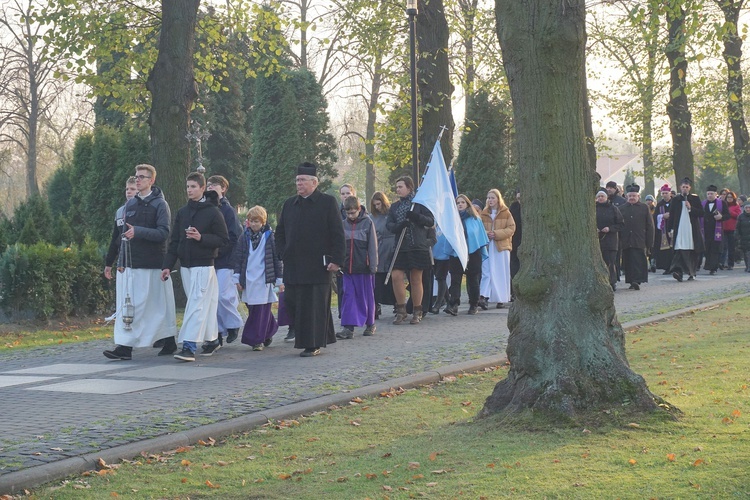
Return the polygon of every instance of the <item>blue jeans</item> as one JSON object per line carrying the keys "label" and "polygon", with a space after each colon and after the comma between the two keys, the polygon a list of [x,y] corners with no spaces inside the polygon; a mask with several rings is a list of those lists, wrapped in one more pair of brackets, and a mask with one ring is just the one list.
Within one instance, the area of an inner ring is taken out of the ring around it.
{"label": "blue jeans", "polygon": [[183,341],[183,349],[188,349],[191,353],[195,353],[197,349],[197,343],[195,342],[187,341]]}

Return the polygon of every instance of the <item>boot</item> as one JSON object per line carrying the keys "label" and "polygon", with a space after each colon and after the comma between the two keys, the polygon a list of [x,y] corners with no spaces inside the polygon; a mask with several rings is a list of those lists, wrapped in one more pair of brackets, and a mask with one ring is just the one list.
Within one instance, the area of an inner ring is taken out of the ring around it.
{"label": "boot", "polygon": [[235,341],[238,337],[238,333],[239,329],[238,328],[234,328],[232,329],[228,329],[227,334],[227,343],[231,343]]}
{"label": "boot", "polygon": [[433,314],[439,314],[441,309],[445,303],[446,297],[447,288],[447,284],[445,280],[438,280],[438,288],[436,301],[430,311]]}
{"label": "boot", "polygon": [[422,307],[421,305],[419,306],[414,306],[413,309],[413,313],[412,317],[410,321],[410,324],[414,325],[420,323],[422,316]]}
{"label": "boot", "polygon": [[395,306],[396,310],[396,316],[393,322],[394,325],[400,325],[406,320],[408,316],[406,312],[406,304],[398,304]]}
{"label": "boot", "polygon": [[158,356],[164,356],[174,354],[177,350],[177,346],[175,337],[167,337],[165,340],[164,346],[158,354]]}

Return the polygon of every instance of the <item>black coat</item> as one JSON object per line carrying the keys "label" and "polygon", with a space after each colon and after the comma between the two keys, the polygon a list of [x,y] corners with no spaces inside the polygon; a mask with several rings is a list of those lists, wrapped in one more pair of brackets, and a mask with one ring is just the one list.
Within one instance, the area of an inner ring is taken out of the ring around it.
{"label": "black coat", "polygon": [[[663,198],[656,204],[654,212],[652,215],[654,223],[655,232],[654,233],[654,239],[652,245],[652,255],[661,250],[662,236],[662,232],[657,224],[658,215],[669,213],[672,201],[666,202]],[[668,225],[665,220],[665,232]]]}
{"label": "black coat", "polygon": [[[229,238],[224,218],[218,207],[218,194],[213,191],[205,191],[206,201],[190,201],[178,211],[173,227],[168,250],[161,269],[172,269],[179,257],[181,266],[186,268],[212,266],[220,248],[227,245]],[[185,231],[190,226],[194,227],[202,235],[200,240],[187,239]]]}
{"label": "black coat", "polygon": [[736,238],[741,249],[746,252],[750,251],[750,214],[744,211],[739,215],[735,232]]}
{"label": "black coat", "polygon": [[600,249],[603,251],[617,251],[619,239],[617,234],[624,228],[623,217],[618,208],[614,206],[610,201],[603,203],[596,203],[596,221],[597,229],[600,230],[605,227],[609,227],[609,232],[605,233],[599,232]]}
{"label": "black coat", "polygon": [[[717,198],[714,202],[713,210],[709,210],[709,204],[707,200],[702,201],[704,208],[704,217],[703,221],[704,225],[704,241],[708,241],[715,242],[715,233],[717,222],[727,221],[730,219],[729,209],[726,201],[720,200]],[[718,212],[722,215],[722,219],[718,221],[714,218],[714,212]],[[721,209],[719,209],[719,202],[721,205]],[[718,241],[717,245],[721,245]]]}
{"label": "black coat", "polygon": [[338,203],[335,198],[316,189],[307,199],[297,195],[287,199],[284,203],[275,233],[277,247],[283,263],[283,280],[285,284],[293,285],[310,284],[325,284],[330,282],[330,274],[324,265],[324,255],[330,256],[331,262],[343,267],[345,253],[344,232]]}
{"label": "black coat", "polygon": [[435,222],[434,217],[430,210],[418,203],[414,203],[414,208],[410,211],[411,215],[407,212],[408,220],[398,221],[396,215],[399,205],[403,204],[407,204],[411,205],[412,202],[406,199],[400,199],[391,205],[386,226],[388,230],[395,234],[398,241],[403,230],[407,231],[401,245],[399,252],[418,250],[429,250],[434,243],[431,232],[428,229],[434,228]]}
{"label": "black coat", "polygon": [[654,237],[654,222],[649,207],[643,203],[639,202],[634,204],[627,203],[619,208],[624,221],[624,227],[620,234],[620,248],[625,249],[629,248],[648,249],[652,248]]}
{"label": "black coat", "polygon": [[[700,198],[696,195],[690,193],[686,198],[691,208],[689,215],[692,228],[692,234],[694,249],[697,252],[703,252],[704,248],[703,239],[701,233],[700,220],[704,215],[703,209]],[[667,231],[673,231],[672,240],[673,245],[677,242],[679,230],[679,223],[682,215],[683,203],[686,199],[682,194],[680,194],[672,198],[669,211],[670,216],[667,222]]]}
{"label": "black coat", "polygon": [[520,202],[516,200],[509,205],[509,210],[512,216],[515,223],[515,231],[512,238],[512,248],[511,253],[517,253],[522,241],[522,227],[521,210],[521,206]]}

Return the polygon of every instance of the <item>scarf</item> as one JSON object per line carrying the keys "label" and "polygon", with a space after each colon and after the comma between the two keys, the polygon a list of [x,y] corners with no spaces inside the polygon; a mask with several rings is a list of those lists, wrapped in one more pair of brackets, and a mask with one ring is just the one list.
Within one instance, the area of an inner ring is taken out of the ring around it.
{"label": "scarf", "polygon": [[402,202],[396,208],[395,214],[397,223],[400,223],[404,221],[407,213],[411,207],[412,201],[416,193],[412,192],[407,196],[400,199]]}
{"label": "scarf", "polygon": [[250,233],[249,238],[253,250],[256,250],[260,242],[262,235],[271,228],[266,224],[261,227],[259,231],[256,233],[251,230],[248,232]]}

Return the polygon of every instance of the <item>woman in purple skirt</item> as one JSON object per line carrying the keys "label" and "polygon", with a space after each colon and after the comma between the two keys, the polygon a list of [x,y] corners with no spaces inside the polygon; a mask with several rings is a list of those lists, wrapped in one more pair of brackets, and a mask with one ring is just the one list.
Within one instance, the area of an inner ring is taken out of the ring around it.
{"label": "woman in purple skirt", "polygon": [[275,247],[274,233],[267,224],[267,212],[262,206],[254,206],[248,212],[246,220],[246,229],[236,244],[233,256],[234,280],[241,293],[241,299],[248,307],[248,317],[243,330],[241,342],[251,346],[254,351],[262,351],[264,347],[271,344],[273,335],[278,331],[278,324],[271,310],[272,304],[278,301],[275,288],[283,291],[281,262]]}
{"label": "woman in purple skirt", "polygon": [[342,330],[335,336],[340,339],[352,339],[354,327],[366,325],[363,336],[372,336],[375,331],[375,317],[374,278],[378,265],[378,243],[374,223],[354,195],[344,199],[343,207],[347,218],[343,219],[346,247],[346,252],[343,267],[343,297],[341,307],[341,320]]}

